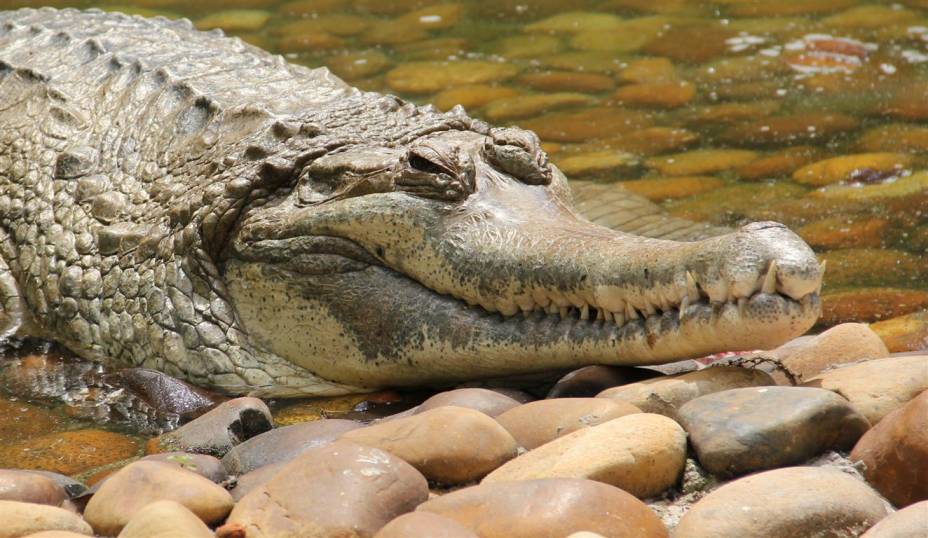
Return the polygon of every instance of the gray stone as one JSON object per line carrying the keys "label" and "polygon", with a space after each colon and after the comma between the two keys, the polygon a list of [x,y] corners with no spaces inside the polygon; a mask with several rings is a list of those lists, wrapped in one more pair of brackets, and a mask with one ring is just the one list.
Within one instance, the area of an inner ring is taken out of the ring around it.
{"label": "gray stone", "polygon": [[289,461],[307,451],[331,442],[347,432],[364,426],[354,421],[335,419],[322,419],[273,429],[256,436],[234,447],[221,460],[230,474],[244,474],[269,464]]}

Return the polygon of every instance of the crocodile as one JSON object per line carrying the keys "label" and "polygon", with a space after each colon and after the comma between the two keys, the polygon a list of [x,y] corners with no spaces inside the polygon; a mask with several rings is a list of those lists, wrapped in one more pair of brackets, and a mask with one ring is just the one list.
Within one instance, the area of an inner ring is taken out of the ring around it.
{"label": "crocodile", "polygon": [[[456,108],[445,112],[349,86],[325,69],[299,66],[222,33],[197,31],[189,22],[91,11],[40,9],[0,12],[0,337],[34,336],[54,340],[90,360],[155,369],[223,392],[281,397],[340,394],[565,369],[592,364],[649,365],[727,350],[769,348],[807,331],[819,316],[822,269],[807,244],[780,223],[760,222],[699,239],[701,227],[653,216],[639,233],[596,225],[577,212],[566,178],[548,159],[534,133],[514,127],[493,127]],[[648,203],[629,195],[632,206]]]}

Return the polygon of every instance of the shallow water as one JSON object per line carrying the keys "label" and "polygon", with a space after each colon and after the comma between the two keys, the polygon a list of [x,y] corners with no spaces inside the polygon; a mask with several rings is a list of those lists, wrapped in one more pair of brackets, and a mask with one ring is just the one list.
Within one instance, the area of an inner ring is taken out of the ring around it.
{"label": "shallow water", "polygon": [[[443,3],[414,0],[204,0],[194,3],[178,0],[26,2],[0,0],[0,9],[43,5],[91,7],[170,17],[188,17],[202,28],[219,28],[263,48],[285,54],[290,61],[315,67],[326,65],[350,83],[368,90],[387,92],[444,109],[462,103],[470,113],[496,124],[515,124],[535,129],[552,158],[573,180],[619,183],[664,205],[673,215],[725,225],[764,219],[783,221],[805,238],[828,263],[823,299],[823,327],[844,321],[879,321],[928,309],[928,171],[928,47],[928,1],[885,2],[846,0],[727,0],[708,2],[685,0],[479,0]],[[59,409],[56,429],[75,427],[69,415]]]}

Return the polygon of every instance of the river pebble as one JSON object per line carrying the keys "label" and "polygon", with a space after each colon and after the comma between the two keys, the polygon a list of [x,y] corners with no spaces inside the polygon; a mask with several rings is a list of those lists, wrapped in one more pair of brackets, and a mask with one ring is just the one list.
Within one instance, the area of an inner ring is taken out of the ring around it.
{"label": "river pebble", "polygon": [[923,501],[911,505],[888,516],[864,533],[860,538],[922,538],[928,535],[928,501]]}
{"label": "river pebble", "polygon": [[907,352],[928,349],[928,309],[910,314],[875,323],[870,325],[871,329],[875,331],[884,342],[890,352]]}
{"label": "river pebble", "polygon": [[344,441],[339,441],[305,453],[288,463],[269,481],[248,493],[235,505],[224,526],[217,530],[218,538],[231,538],[245,535],[249,538],[292,536],[332,537],[339,536],[371,536],[396,517],[412,510],[428,499],[428,487],[425,478],[411,466],[395,456],[381,450]]}
{"label": "river pebble", "polygon": [[517,454],[517,443],[509,433],[493,419],[476,410],[452,406],[443,406],[411,416],[382,422],[343,434],[341,439],[378,448],[394,454],[413,466],[430,480],[444,484],[460,484],[479,479]]}
{"label": "river pebble", "polygon": [[731,366],[716,366],[692,372],[676,375],[659,377],[608,389],[598,394],[597,397],[610,399],[630,404],[648,413],[658,413],[675,419],[681,406],[694,399],[712,393],[736,388],[771,385],[776,384],[770,375],[762,371]]}
{"label": "river pebble", "polygon": [[229,474],[221,461],[213,456],[203,454],[180,452],[167,452],[144,456],[141,460],[146,461],[157,461],[176,465],[186,470],[200,475],[210,480],[215,483],[221,483],[229,478]]}
{"label": "river pebble", "polygon": [[661,375],[658,371],[645,368],[614,366],[593,365],[583,367],[566,374],[555,383],[547,394],[547,398],[580,398],[594,396],[608,388],[635,382]]}
{"label": "river pebble", "polygon": [[82,520],[80,516],[68,510],[43,504],[39,504],[6,500],[0,500],[0,538],[20,538],[36,532],[55,530],[72,532],[79,535],[91,536],[95,533],[89,524]]}
{"label": "river pebble", "polygon": [[696,91],[692,83],[682,82],[648,83],[632,84],[620,87],[613,95],[614,99],[624,105],[653,107],[666,109],[681,107],[688,104],[696,95]]}
{"label": "river pebble", "polygon": [[888,511],[878,494],[863,482],[837,469],[810,467],[792,467],[755,474],[726,484],[698,501],[683,517],[674,531],[673,538],[794,538],[798,536],[856,536],[886,516]]}
{"label": "river pebble", "polygon": [[68,494],[60,484],[48,477],[32,472],[8,469],[0,469],[0,500],[16,501],[54,506],[60,506],[68,498]]}
{"label": "river pebble", "polygon": [[169,500],[162,500],[150,503],[137,511],[119,533],[118,538],[211,538],[215,535],[200,518],[183,505]]}
{"label": "river pebble", "polygon": [[594,12],[575,11],[555,15],[527,25],[522,28],[526,32],[561,33],[584,33],[599,30],[609,30],[619,27],[622,22],[621,18],[613,14]]}
{"label": "river pebble", "polygon": [[431,93],[455,86],[502,81],[513,77],[520,72],[518,68],[512,65],[502,63],[476,60],[466,60],[454,62],[413,62],[397,66],[386,74],[386,84],[393,90],[412,94]]}
{"label": "river pebble", "polygon": [[884,319],[896,317],[922,310],[928,309],[928,292],[909,288],[879,287],[863,287],[826,293],[822,297],[822,315],[819,322],[824,325],[835,325],[841,323],[855,321],[875,322]]}
{"label": "river pebble", "polygon": [[234,446],[272,428],[273,419],[267,405],[260,399],[249,397],[243,397],[224,402],[209,412],[171,432],[150,440],[145,448],[148,453],[181,451],[209,454],[220,458]]}
{"label": "river pebble", "polygon": [[899,153],[865,153],[831,158],[816,162],[805,166],[795,171],[792,176],[794,181],[801,183],[818,187],[843,181],[852,182],[858,181],[871,182],[873,177],[889,177],[900,174],[915,161],[911,155]]}
{"label": "river pebble", "polygon": [[647,161],[648,166],[665,175],[672,176],[686,176],[708,174],[731,169],[745,164],[757,158],[758,153],[748,150],[732,150],[711,149],[707,150],[696,150],[688,152],[652,158]]}
{"label": "river pebble", "polygon": [[603,175],[620,176],[638,167],[639,161],[636,156],[622,151],[605,150],[559,156],[554,162],[564,174],[571,177],[583,177]]}
{"label": "river pebble", "polygon": [[863,471],[868,481],[883,495],[899,508],[921,501],[928,500],[928,389],[902,407],[888,414],[859,440],[850,455],[851,460],[862,462],[865,466]]}
{"label": "river pebble", "polygon": [[227,32],[250,31],[255,31],[261,29],[271,17],[271,13],[265,10],[251,9],[234,9],[212,13],[197,20],[196,25],[197,29],[206,30],[220,28]]}
{"label": "river pebble", "polygon": [[495,417],[521,404],[519,400],[493,390],[481,388],[462,388],[442,392],[434,395],[425,400],[414,410],[414,414],[419,414],[442,407],[452,406],[466,408],[478,411],[491,417]]}
{"label": "river pebble", "polygon": [[621,489],[596,481],[566,478],[555,478],[481,484],[443,495],[420,505],[416,510],[434,513],[454,520],[472,530],[479,531],[480,538],[561,538],[577,531],[592,531],[605,536],[620,538],[667,538],[668,532],[655,514],[643,503]]}
{"label": "river pebble", "polygon": [[557,92],[551,93],[504,98],[492,101],[484,107],[483,114],[489,119],[496,122],[509,121],[532,116],[545,112],[553,110],[590,105],[596,102],[594,98],[584,94],[572,92]]}
{"label": "river pebble", "polygon": [[815,249],[876,248],[883,247],[894,232],[892,222],[885,218],[857,218],[841,216],[825,218],[801,227],[794,231]]}
{"label": "river pebble", "polygon": [[719,178],[708,176],[677,176],[664,178],[652,178],[617,182],[616,184],[629,191],[638,194],[656,202],[687,197],[725,187],[725,182]]}
{"label": "river pebble", "polygon": [[[846,323],[831,328],[818,335],[792,341],[767,353],[774,358],[799,381],[809,380],[818,374],[837,365],[855,362],[864,359],[876,359],[888,356],[889,352],[880,337],[865,324],[853,323]],[[790,384],[790,380],[780,371],[775,370],[770,373],[779,384]]]}
{"label": "river pebble", "polygon": [[873,424],[880,422],[887,414],[901,407],[923,391],[928,390],[928,354],[920,355],[882,358],[844,366],[828,370],[808,380],[804,386],[824,388],[836,392],[846,399]]}
{"label": "river pebble", "polygon": [[512,409],[495,418],[513,436],[520,446],[530,450],[582,428],[595,426],[625,415],[642,412],[638,408],[630,404],[598,398],[557,398],[527,403]]}
{"label": "river pebble", "polygon": [[104,482],[86,505],[84,516],[97,534],[116,535],[143,508],[154,501],[165,500],[175,501],[188,509],[207,524],[214,524],[222,521],[232,508],[234,501],[226,490],[203,477],[172,464],[154,461],[139,461],[130,464],[113,474]]}
{"label": "river pebble", "polygon": [[449,538],[478,538],[477,534],[473,531],[453,520],[430,512],[418,511],[402,515],[390,522],[374,535],[374,538],[412,538],[416,537]]}
{"label": "river pebble", "polygon": [[549,70],[531,73],[525,73],[513,80],[517,84],[538,90],[552,92],[568,92],[572,91],[590,93],[598,93],[612,90],[615,86],[614,80],[610,77],[596,73],[580,73],[564,71],[556,71]]}
{"label": "river pebble", "polygon": [[360,423],[348,420],[334,419],[324,419],[316,421],[296,424],[274,429],[255,436],[232,448],[222,457],[222,463],[230,474],[243,474],[270,464],[289,461],[309,450],[332,442],[344,433],[362,427]]}
{"label": "river pebble", "polygon": [[727,477],[799,463],[828,450],[849,450],[870,426],[870,422],[841,397],[829,391],[804,387],[763,387],[734,389],[715,393],[694,399],[682,406],[678,412],[680,422],[686,430],[701,465],[714,474]]}

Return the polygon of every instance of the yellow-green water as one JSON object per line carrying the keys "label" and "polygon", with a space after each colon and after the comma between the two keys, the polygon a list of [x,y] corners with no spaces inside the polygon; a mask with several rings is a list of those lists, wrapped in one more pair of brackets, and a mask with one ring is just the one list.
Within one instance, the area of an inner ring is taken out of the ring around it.
{"label": "yellow-green water", "polygon": [[[823,326],[845,321],[879,321],[928,309],[928,172],[928,97],[928,1],[788,0],[570,0],[476,0],[440,3],[416,0],[236,0],[40,1],[0,0],[0,9],[44,5],[100,8],[154,16],[187,17],[204,29],[217,27],[263,48],[286,55],[290,61],[315,67],[325,65],[347,81],[366,90],[388,92],[445,109],[461,102],[470,113],[496,124],[517,124],[537,131],[551,157],[573,179],[616,183],[656,200],[677,216],[729,225],[748,220],[774,219],[790,225],[827,260]],[[886,330],[926,331],[928,315]],[[898,350],[928,346],[927,332],[895,346]]]}

